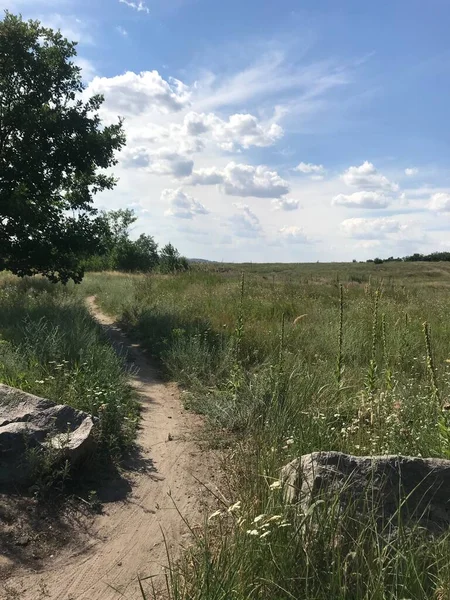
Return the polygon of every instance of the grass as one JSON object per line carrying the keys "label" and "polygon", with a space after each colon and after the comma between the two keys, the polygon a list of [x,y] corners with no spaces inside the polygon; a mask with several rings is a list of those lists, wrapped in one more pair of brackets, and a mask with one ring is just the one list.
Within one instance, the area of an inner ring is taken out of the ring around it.
{"label": "grass", "polygon": [[194,532],[196,544],[170,573],[168,584],[172,600],[323,599],[450,598],[449,535],[429,537],[420,529],[399,527],[388,535],[378,529],[372,514],[362,519],[317,506],[302,516],[283,503],[279,480],[280,468],[294,458],[316,450],[337,450],[359,455],[392,453],[450,458],[450,431],[447,404],[450,393],[450,295],[450,264],[395,263],[380,265],[209,265],[175,277],[136,277],[89,273],[79,292],[97,294],[104,309],[119,317],[160,362],[164,372],[184,385],[186,405],[205,415],[217,432],[225,430],[231,435],[225,469],[229,499],[206,524],[203,533]]}
{"label": "grass", "polygon": [[51,284],[42,279],[25,279],[21,280],[3,275],[0,281],[0,382],[33,393],[87,412],[98,418],[98,448],[110,458],[119,459],[122,453],[130,447],[134,440],[138,417],[137,405],[132,395],[124,362],[116,354],[87,310],[82,298],[63,286]]}
{"label": "grass", "polygon": [[450,264],[424,263],[356,265],[209,265],[178,276],[134,276],[104,273],[87,275],[81,287],[62,289],[38,283],[4,284],[0,293],[3,380],[38,393],[41,385],[51,397],[61,397],[99,414],[101,405],[93,390],[101,391],[111,412],[113,439],[128,441],[132,435],[134,421],[123,368],[84,309],[83,296],[96,294],[103,309],[116,317],[154,354],[166,376],[182,383],[186,405],[205,415],[214,431],[213,442],[226,436],[225,500],[200,533],[194,528],[195,544],[167,575],[171,600],[326,599],[442,599],[450,597],[449,534],[431,537],[419,528],[400,526],[389,532],[380,530],[373,515],[340,514],[334,506],[313,505],[305,515],[284,504],[279,480],[280,468],[294,458],[316,450],[337,450],[359,455],[392,453],[450,458],[450,320]]}

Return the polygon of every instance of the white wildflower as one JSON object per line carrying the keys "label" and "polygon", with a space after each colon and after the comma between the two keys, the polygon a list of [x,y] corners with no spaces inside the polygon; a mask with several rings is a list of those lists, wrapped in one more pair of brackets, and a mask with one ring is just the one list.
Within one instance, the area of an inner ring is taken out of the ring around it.
{"label": "white wildflower", "polygon": [[241,506],[241,501],[239,500],[228,508],[228,512],[231,513],[235,512],[236,511],[240,510]]}

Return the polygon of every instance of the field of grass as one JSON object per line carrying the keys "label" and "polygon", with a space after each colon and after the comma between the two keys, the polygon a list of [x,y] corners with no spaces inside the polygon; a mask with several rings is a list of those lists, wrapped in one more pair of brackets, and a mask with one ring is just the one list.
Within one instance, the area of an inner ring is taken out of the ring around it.
{"label": "field of grass", "polygon": [[17,279],[3,274],[0,280],[0,382],[88,412],[98,418],[98,436],[99,448],[106,458],[117,460],[133,443],[138,420],[138,409],[128,382],[128,373],[122,360],[118,357],[89,313],[82,298],[63,286],[51,284],[43,279]]}
{"label": "field of grass", "polygon": [[0,287],[0,380],[84,409],[101,417],[103,443],[113,451],[127,446],[133,438],[136,422],[135,407],[126,382],[126,371],[84,307],[84,297],[95,293],[104,311],[116,316],[157,359],[165,376],[181,383],[185,405],[205,416],[213,433],[211,441],[223,450],[226,499],[206,522],[203,532],[194,531],[196,542],[168,577],[172,600],[398,599],[450,598],[450,535],[428,537],[423,531],[400,526],[389,532],[381,531],[370,514],[362,521],[317,504],[304,516],[284,505],[279,480],[280,468],[295,457],[317,450],[339,450],[359,455],[393,453],[450,458],[450,294],[450,265],[443,263],[393,263],[380,265],[351,264],[269,265],[206,265],[176,276],[141,276],[112,273],[88,274],[81,286],[51,286],[40,280],[17,281],[3,276]]}
{"label": "field of grass", "polygon": [[318,507],[300,518],[283,505],[278,483],[279,469],[293,458],[317,450],[339,450],[359,455],[393,453],[450,458],[450,420],[446,409],[450,391],[450,299],[450,265],[443,263],[393,263],[380,265],[208,265],[178,276],[132,276],[112,274],[88,274],[77,294],[97,294],[103,309],[117,316],[160,362],[164,373],[183,384],[186,405],[205,415],[216,433],[215,439],[228,445],[225,474],[229,484],[229,500],[207,524],[193,549],[173,574],[170,591],[175,600],[312,599],[450,598],[450,538],[446,535],[428,540],[422,531],[400,528],[386,537],[369,517],[362,524]]}

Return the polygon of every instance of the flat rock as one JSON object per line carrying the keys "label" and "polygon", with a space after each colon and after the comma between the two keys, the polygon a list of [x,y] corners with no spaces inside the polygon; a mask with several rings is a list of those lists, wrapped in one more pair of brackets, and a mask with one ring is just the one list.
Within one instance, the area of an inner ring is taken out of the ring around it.
{"label": "flat rock", "polygon": [[298,504],[304,512],[317,500],[324,500],[325,504],[337,501],[342,512],[349,511],[357,515],[374,515],[380,526],[395,522],[400,513],[403,522],[416,523],[430,530],[446,530],[450,525],[450,461],[436,458],[422,458],[392,455],[388,456],[354,456],[336,452],[315,452],[294,460],[282,469],[281,476],[285,501],[291,504]]}
{"label": "flat rock", "polygon": [[59,405],[49,400],[0,384],[0,484],[31,484],[31,469],[27,458],[31,449],[37,451],[56,450],[60,457],[74,462],[80,459],[92,448],[94,441],[94,422],[91,416],[66,405]]}

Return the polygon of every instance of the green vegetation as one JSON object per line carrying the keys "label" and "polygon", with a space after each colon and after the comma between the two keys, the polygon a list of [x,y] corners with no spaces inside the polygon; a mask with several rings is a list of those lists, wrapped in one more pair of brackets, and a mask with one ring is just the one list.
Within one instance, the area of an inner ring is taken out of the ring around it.
{"label": "green vegetation", "polygon": [[125,143],[121,122],[104,126],[98,114],[104,98],[95,95],[84,102],[81,95],[84,89],[80,67],[75,65],[76,44],[68,41],[60,33],[44,27],[37,21],[26,21],[7,12],[0,25],[0,271],[8,270],[19,275],[43,274],[53,281],[80,281],[83,275],[81,260],[102,249],[102,242],[105,236],[105,221],[97,216],[93,203],[94,194],[115,186],[115,178],[104,171],[116,163],[115,154]]}
{"label": "green vegetation", "polygon": [[188,270],[189,266],[187,261],[170,242],[158,252],[158,246],[151,235],[142,234],[135,240],[130,239],[130,228],[138,220],[132,209],[120,209],[114,211],[102,212],[101,217],[104,223],[104,238],[100,247],[103,251],[99,254],[92,254],[83,261],[83,268],[88,271],[116,271],[132,273],[136,272],[145,273],[156,271],[163,273],[171,273]]}
{"label": "green vegetation", "polygon": [[21,279],[4,276],[0,280],[0,382],[87,412],[99,418],[98,437],[100,448],[109,457],[118,459],[123,451],[129,449],[134,440],[138,417],[138,409],[128,382],[128,374],[122,360],[118,357],[89,313],[82,299],[66,287],[49,283],[43,279]]}
{"label": "green vegetation", "polygon": [[174,277],[89,274],[79,292],[97,293],[104,309],[118,316],[161,362],[164,372],[184,385],[186,405],[206,416],[214,431],[213,442],[229,449],[225,463],[228,502],[221,503],[201,535],[195,530],[196,544],[169,576],[172,599],[324,599],[446,598],[450,591],[449,535],[427,538],[424,532],[398,527],[393,535],[381,532],[369,514],[362,524],[351,513],[344,515],[315,506],[304,516],[294,514],[282,504],[278,470],[293,458],[317,450],[339,450],[359,455],[385,453],[450,457],[450,424],[447,409],[450,386],[449,266],[444,263],[391,263],[380,265],[208,265]]}

